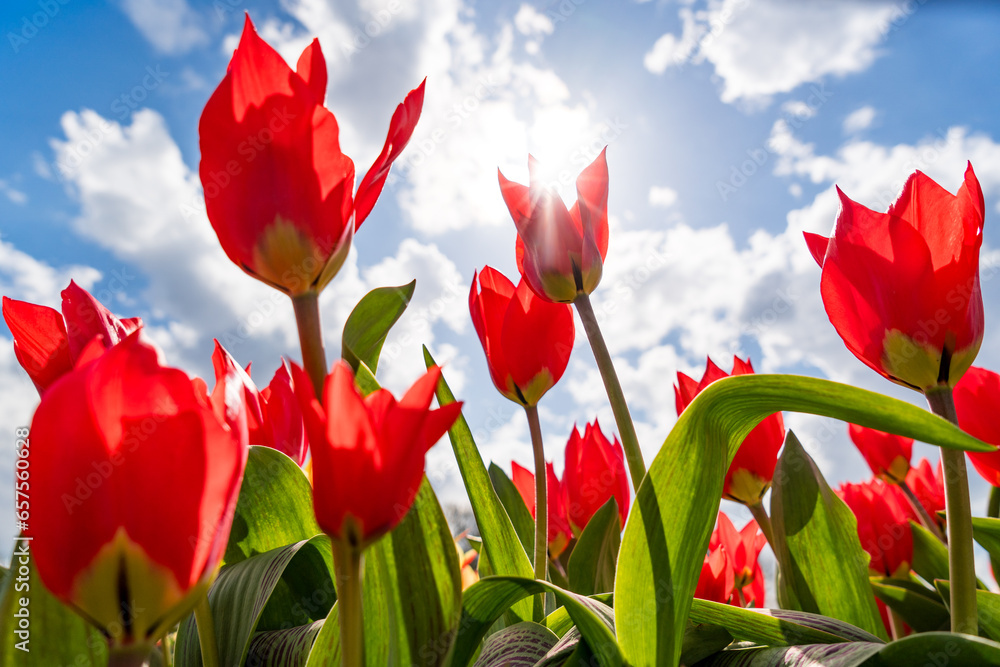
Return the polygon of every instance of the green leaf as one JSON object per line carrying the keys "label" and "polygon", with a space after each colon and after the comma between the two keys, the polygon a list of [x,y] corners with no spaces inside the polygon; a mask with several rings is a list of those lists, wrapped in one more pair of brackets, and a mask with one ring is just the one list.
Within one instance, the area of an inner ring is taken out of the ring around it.
{"label": "green leaf", "polygon": [[316,521],[312,505],[312,490],[305,473],[285,454],[269,447],[251,446],[235,511],[232,528],[223,563],[227,565],[237,563],[251,556],[307,539],[322,533]]}
{"label": "green leaf", "polygon": [[334,605],[314,641],[306,662],[306,667],[323,667],[339,665],[341,661],[340,650],[340,638],[339,607]]}
{"label": "green leaf", "polygon": [[869,584],[868,569],[869,556],[860,545],[856,519],[852,511],[830,488],[813,460],[805,451],[793,433],[789,431],[775,471],[771,499],[771,507],[776,560],[782,574],[780,582],[785,598],[798,610],[829,616],[852,624],[885,639],[885,631]]}
{"label": "green leaf", "polygon": [[356,372],[360,363],[364,363],[375,373],[381,350],[389,331],[405,310],[413,294],[416,280],[399,287],[382,287],[374,289],[364,296],[355,307],[349,316],[345,324],[342,337],[342,356]]}
{"label": "green leaf", "polygon": [[[464,416],[460,416],[448,433],[460,472],[480,531],[491,571],[499,575],[506,575],[531,579],[534,574],[530,559],[521,544],[511,521],[492,486],[490,479],[467,422]],[[540,620],[542,616],[541,600],[535,601],[519,599],[511,610],[520,620]],[[436,390],[438,402],[443,406],[454,402],[454,397],[442,375]],[[435,363],[428,350],[424,347],[424,357],[427,368]]]}
{"label": "green leaf", "polygon": [[[981,633],[993,640],[1000,641],[1000,595],[988,591],[976,590],[976,598],[978,619]],[[946,605],[950,602],[950,582],[937,579],[934,583]]]}
{"label": "green leaf", "polygon": [[[22,563],[17,549],[28,542],[16,542],[10,575],[5,579],[0,604],[0,664],[4,667],[50,667],[54,665],[70,665],[82,667],[104,667],[107,663],[107,645],[103,636],[69,608],[65,606],[46,589],[38,577],[32,562]],[[22,627],[23,609],[28,615],[28,628]],[[27,605],[20,604],[23,598]]]}
{"label": "green leaf", "polygon": [[912,635],[888,644],[881,648],[876,659],[868,663],[873,667],[920,666],[929,665],[935,667],[982,667],[986,665],[1000,665],[1000,644],[989,640],[968,635],[945,632],[930,632]]}
{"label": "green leaf", "polygon": [[733,636],[721,625],[694,623],[689,620],[684,632],[680,661],[680,665],[693,665],[710,656],[717,653],[728,646],[733,642]]}
{"label": "green leaf", "polygon": [[429,667],[444,664],[461,614],[461,577],[457,551],[449,527],[431,486],[425,477],[412,507],[402,522],[388,535],[365,552],[364,607],[366,662],[370,667],[397,664]]}
{"label": "green leaf", "polygon": [[910,520],[913,545],[913,561],[911,565],[913,571],[928,582],[932,582],[936,579],[949,579],[948,548],[929,531],[917,522]]}
{"label": "green leaf", "polygon": [[475,667],[533,667],[539,661],[544,658],[551,648],[557,644],[558,639],[550,630],[539,624],[531,622],[520,622],[491,635],[484,643]]}
{"label": "green leaf", "polygon": [[[1000,487],[991,486],[987,511],[987,517],[992,518],[996,518],[1000,517]],[[990,555],[991,566],[994,573],[1000,573],[1000,538],[998,538],[998,542],[993,550],[987,549]],[[979,541],[978,536],[975,540]]]}
{"label": "green leaf", "polygon": [[516,487],[500,467],[491,462],[488,471],[493,487],[508,515],[517,534],[522,546],[526,553],[533,553],[534,545],[534,520]]}
{"label": "green leaf", "polygon": [[701,392],[682,414],[659,451],[637,492],[624,533],[616,577],[616,623],[622,650],[629,662],[635,666],[677,664],[689,609],[721,498],[723,480],[729,462],[744,438],[765,416],[784,410],[819,414],[910,437],[941,446],[987,452],[994,448],[966,434],[953,425],[911,404],[863,390],[816,378],[769,375],[744,375],[720,379]]}
{"label": "green leaf", "polygon": [[[559,607],[543,619],[542,624],[554,632],[557,636],[561,637],[573,627],[573,621],[565,607]],[[613,595],[605,593],[588,596],[591,599],[601,603],[605,607],[612,608],[613,602]],[[613,613],[610,619],[610,626],[613,626]]]}
{"label": "green leaf", "polygon": [[917,632],[925,632],[947,630],[950,625],[950,614],[937,591],[928,589],[921,584],[908,580],[876,577],[871,579],[871,585],[875,595],[894,611],[900,618]]}
{"label": "green leaf", "polygon": [[314,642],[324,623],[323,621],[317,621],[310,624],[287,629],[265,632],[258,632],[253,638],[248,653],[246,665],[266,665],[270,667],[299,667],[305,665]]}
{"label": "green leaf", "polygon": [[[978,517],[972,517],[974,539],[989,553],[992,562],[1000,562],[1000,519],[996,518]],[[993,492],[997,490],[995,486],[991,492],[991,501],[992,501]],[[937,578],[948,578],[946,576]]]}
{"label": "green leaf", "polygon": [[620,515],[616,499],[612,496],[593,516],[588,522],[569,558],[568,571],[570,590],[583,595],[591,595],[597,593],[611,592],[614,587],[614,579],[621,539]]}
{"label": "green leaf", "polygon": [[777,609],[746,609],[695,598],[688,618],[695,623],[709,623],[723,627],[737,640],[772,646],[803,644],[827,644],[857,641],[880,642],[879,638],[855,626],[821,615]]}
{"label": "green leaf", "polygon": [[453,667],[464,667],[468,665],[491,625],[505,613],[515,602],[547,591],[554,593],[558,602],[562,604],[596,657],[600,666],[624,665],[612,628],[608,625],[613,623],[613,610],[598,601],[578,595],[543,581],[516,577],[497,576],[480,580],[465,591],[461,620],[449,664]]}
{"label": "green leaf", "polygon": [[[753,647],[725,650],[699,663],[698,667],[853,667],[870,664],[867,661],[877,655],[884,644],[861,642],[833,644],[815,644],[780,647]],[[918,663],[891,663],[900,667]]]}
{"label": "green leaf", "polygon": [[[211,588],[208,597],[214,621],[220,660],[222,665],[243,665],[258,624],[271,597],[286,570],[317,562],[318,558],[332,558],[329,537],[321,535],[256,555],[223,568]],[[193,614],[182,623],[178,633],[175,654],[178,664],[187,667],[197,667],[203,664],[198,635]],[[300,553],[306,557],[302,563],[296,562]],[[319,557],[314,554],[311,550],[319,550]],[[327,587],[332,591],[332,583],[326,583]]]}

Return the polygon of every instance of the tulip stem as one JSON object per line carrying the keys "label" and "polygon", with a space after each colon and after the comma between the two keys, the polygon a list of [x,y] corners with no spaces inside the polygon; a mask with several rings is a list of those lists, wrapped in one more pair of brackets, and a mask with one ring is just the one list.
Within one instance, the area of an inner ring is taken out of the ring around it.
{"label": "tulip stem", "polygon": [[338,614],[340,625],[342,666],[364,665],[364,643],[361,574],[362,564],[362,549],[338,538],[333,541],[333,552],[335,571],[337,580]]}
{"label": "tulip stem", "polygon": [[298,331],[303,360],[303,366],[311,379],[317,398],[322,399],[322,390],[327,371],[327,364],[322,334],[321,321],[318,301],[319,293],[315,291],[311,291],[292,296],[292,300]]}
{"label": "tulip stem", "polygon": [[[968,476],[964,452],[942,447],[949,558],[951,631],[955,632],[978,635],[978,626],[976,591],[976,583]],[[945,385],[926,391],[926,397],[931,411],[954,424],[958,424],[951,388]]]}
{"label": "tulip stem", "polygon": [[147,645],[141,645],[139,646],[115,647],[110,648],[108,659],[107,667],[145,667],[149,664],[148,659],[151,652],[151,647]]}
{"label": "tulip stem", "polygon": [[905,630],[903,626],[903,621],[895,610],[887,606],[891,637],[892,640],[897,640],[903,638],[905,634]]}
{"label": "tulip stem", "polygon": [[918,516],[922,525],[926,528],[939,540],[943,543],[947,545],[947,540],[934,519],[929,514],[907,483],[903,481],[899,483],[899,487],[907,498],[911,506]]}
{"label": "tulip stem", "polygon": [[528,421],[534,457],[535,475],[535,528],[534,551],[534,577],[538,580],[546,580],[548,526],[547,525],[548,516],[546,487],[547,475],[542,438],[537,406],[533,405],[524,406]]}
{"label": "tulip stem", "polygon": [[771,548],[776,552],[773,537],[773,530],[771,521],[761,501],[759,499],[758,502],[752,505],[747,506],[753,516]]}
{"label": "tulip stem", "polygon": [[220,667],[220,661],[218,653],[216,635],[214,627],[214,621],[207,595],[205,595],[195,608],[194,612],[204,667]]}
{"label": "tulip stem", "polygon": [[637,492],[646,472],[645,465],[634,427],[618,376],[613,365],[610,353],[601,332],[588,294],[580,292],[574,302],[585,329],[606,389],[620,435],[633,486]]}

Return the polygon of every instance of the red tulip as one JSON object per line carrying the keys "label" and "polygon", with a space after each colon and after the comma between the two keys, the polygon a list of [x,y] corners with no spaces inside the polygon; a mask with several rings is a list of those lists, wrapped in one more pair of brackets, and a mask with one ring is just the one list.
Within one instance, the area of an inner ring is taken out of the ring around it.
{"label": "red tulip", "polygon": [[[785,433],[781,413],[777,413],[766,418],[747,435],[729,466],[724,483],[723,497],[749,505],[758,504],[772,482],[779,449],[783,442]],[[675,392],[676,409],[678,416],[692,402],[697,394],[714,381],[724,377],[754,373],[749,359],[745,362],[734,356],[733,372],[727,375],[709,357],[703,378],[698,382],[678,371]]]}
{"label": "red tulip", "polygon": [[3,317],[13,336],[16,357],[41,394],[60,377],[72,370],[82,351],[91,340],[99,336],[105,348],[109,348],[143,325],[139,318],[118,319],[88,292],[72,281],[62,293],[62,313],[51,308],[3,297],[2,306]]}
{"label": "red tulip", "polygon": [[983,338],[984,316],[978,269],[984,217],[984,199],[970,163],[962,186],[954,197],[919,170],[908,178],[897,201],[883,215],[853,201],[838,189],[842,207],[831,239],[807,233],[805,237],[813,256],[822,268],[821,291],[827,315],[851,352],[867,365],[891,381],[922,391],[940,384],[953,386],[975,359]]}
{"label": "red tulip", "polygon": [[[32,511],[28,530],[38,574],[47,589],[100,628],[114,645],[152,644],[190,611],[208,589],[225,551],[247,455],[247,441],[244,408],[239,392],[221,388],[211,400],[200,381],[195,383],[181,371],[161,365],[158,351],[134,332],[105,353],[96,340],[81,352],[76,367],[46,391],[32,419],[30,456]],[[237,369],[233,366],[220,382],[231,387]]]}
{"label": "red tulip", "polygon": [[[978,367],[971,367],[954,388],[953,395],[959,426],[968,433],[990,444],[1000,445],[1000,424],[997,420],[997,416],[1000,412],[1000,374]],[[992,452],[967,452],[978,473],[993,486],[1000,486],[1000,450]]]}
{"label": "red tulip", "polygon": [[845,483],[838,488],[837,493],[856,515],[860,544],[870,557],[869,569],[874,575],[894,577],[907,576],[913,557],[912,535],[909,520],[917,518],[905,497],[897,486],[886,484],[880,480],[875,479],[862,484]]}
{"label": "red tulip", "polygon": [[[573,537],[566,505],[566,490],[556,475],[552,463],[547,463],[546,497],[547,509],[548,553],[550,558],[558,559]],[[533,518],[536,516],[534,474],[529,470],[512,461],[512,480]]]}
{"label": "red tulip", "polygon": [[750,606],[763,607],[765,598],[765,579],[759,561],[759,555],[767,540],[755,521],[751,519],[741,531],[737,531],[726,513],[720,512],[717,527],[710,540],[710,551],[721,546],[728,556],[734,576],[733,590],[730,602],[737,606]]}
{"label": "red tulip", "polygon": [[488,266],[473,278],[469,299],[471,317],[484,350],[492,379],[500,394],[523,405],[534,405],[562,376],[567,366],[575,335],[571,306],[550,303],[535,296],[523,280],[516,287],[500,272]]}
{"label": "red tulip", "polygon": [[849,434],[852,441],[865,459],[874,474],[891,483],[899,483],[905,479],[910,469],[910,462],[912,451],[913,439],[868,428],[854,424],[849,424]]}
{"label": "red tulip", "polygon": [[393,529],[404,517],[412,505],[424,475],[426,453],[459,417],[462,403],[456,402],[432,411],[430,406],[441,370],[433,365],[398,402],[388,390],[380,389],[363,397],[355,386],[353,371],[345,361],[339,360],[325,380],[321,404],[315,397],[311,382],[302,368],[292,363],[295,390],[302,410],[312,454],[315,514],[320,527],[334,539],[362,548]]}
{"label": "red tulip", "polygon": [[516,247],[518,268],[535,294],[550,301],[569,303],[574,301],[580,293],[591,294],[600,282],[609,238],[607,206],[608,194],[608,173],[605,150],[577,178],[578,201],[569,210],[556,192],[547,188],[537,178],[537,162],[529,155],[529,187],[508,180],[498,171],[501,193],[517,228],[518,234]]}
{"label": "red tulip", "polygon": [[575,425],[566,447],[563,481],[566,490],[569,518],[575,533],[581,533],[593,515],[613,496],[617,501],[621,526],[624,527],[628,513],[630,498],[629,483],[621,445],[615,437],[614,443],[608,442],[596,419],[593,424],[587,424],[582,438]]}
{"label": "red tulip", "polygon": [[937,513],[945,509],[945,497],[942,465],[940,459],[935,470],[926,458],[922,458],[917,466],[912,467],[906,477],[906,483],[914,493],[930,517],[937,519]]}
{"label": "red tulip", "polygon": [[290,295],[322,290],[338,271],[348,253],[352,235],[368,215],[380,193],[391,166],[409,140],[421,112],[424,92],[423,83],[410,93],[394,113],[383,150],[354,194],[354,162],[340,151],[337,119],[324,105],[327,81],[326,65],[317,39],[304,50],[293,72],[275,50],[259,38],[248,15],[240,41],[226,75],[209,100],[201,116],[199,131],[202,156],[200,174],[205,194],[207,214],[229,259],[249,274]]}
{"label": "red tulip", "polygon": [[235,374],[242,385],[247,409],[249,444],[270,447],[287,455],[300,466],[305,462],[308,446],[302,415],[292,384],[291,377],[284,359],[268,385],[260,391],[248,375],[249,367],[244,372],[217,341],[212,359],[217,382],[217,390],[221,386],[220,377],[230,372],[231,366],[236,368]]}
{"label": "red tulip", "polygon": [[695,598],[704,599],[725,604],[730,602],[735,582],[733,568],[729,557],[724,549],[716,546],[705,558],[694,595]]}

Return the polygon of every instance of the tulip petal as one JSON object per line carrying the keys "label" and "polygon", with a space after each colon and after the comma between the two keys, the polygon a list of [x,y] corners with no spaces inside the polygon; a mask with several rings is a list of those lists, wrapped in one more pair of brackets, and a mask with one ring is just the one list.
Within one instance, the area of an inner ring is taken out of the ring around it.
{"label": "tulip petal", "polygon": [[2,300],[3,317],[13,337],[15,356],[41,394],[60,377],[73,368],[73,357],[70,352],[67,334],[63,317],[58,311],[48,307],[14,300],[4,296]]}
{"label": "tulip petal", "polygon": [[410,139],[421,114],[424,97],[426,78],[418,87],[408,93],[403,102],[398,106],[392,117],[389,130],[382,151],[359,185],[355,198],[355,229],[359,228],[372,209],[382,190],[391,166],[401,153]]}
{"label": "tulip petal", "polygon": [[296,66],[296,73],[305,81],[316,100],[317,104],[323,104],[326,96],[327,80],[327,72],[326,63],[318,39],[314,38],[301,55]]}

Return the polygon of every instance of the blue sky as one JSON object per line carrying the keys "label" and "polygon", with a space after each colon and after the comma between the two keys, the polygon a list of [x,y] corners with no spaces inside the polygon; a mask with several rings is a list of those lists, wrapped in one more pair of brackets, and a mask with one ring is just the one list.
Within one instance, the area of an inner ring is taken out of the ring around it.
{"label": "blue sky", "polygon": [[[1000,192],[1000,6],[986,3],[752,0],[622,3],[570,0],[549,3],[371,0],[331,4],[317,0],[238,3],[230,0],[34,0],[0,7],[0,90],[0,293],[55,307],[70,277],[94,291],[120,316],[141,315],[170,362],[202,377],[210,373],[211,338],[218,337],[266,383],[282,355],[299,358],[288,299],[244,275],[226,260],[204,215],[197,175],[199,113],[227,66],[247,9],[263,35],[290,61],[317,35],[331,68],[327,103],[342,125],[342,145],[362,173],[379,152],[394,106],[427,75],[427,99],[420,125],[341,273],[321,300],[331,357],[350,307],[370,288],[418,279],[416,299],[387,345],[379,377],[397,392],[410,384],[422,368],[418,345],[426,342],[446,368],[486,458],[508,468],[511,459],[531,461],[524,417],[492,388],[465,305],[472,272],[487,263],[513,275],[514,229],[499,194],[495,171],[525,183],[528,151],[537,156],[570,202],[577,171],[607,143],[610,169],[611,246],[604,281],[593,297],[635,414],[646,459],[651,460],[674,420],[672,381],[677,370],[700,376],[708,354],[728,370],[732,354],[749,355],[758,371],[807,373],[849,382],[918,402],[920,397],[880,379],[849,354],[824,315],[818,292],[819,272],[802,243],[801,231],[829,233],[836,216],[835,182],[857,201],[884,211],[911,171],[921,168],[952,192],[960,185],[965,162],[971,160],[987,197],[984,266],[1000,265],[1000,233],[995,228]],[[614,425],[587,345],[580,339],[565,377],[541,404],[549,455],[559,469],[570,428],[599,416],[607,429]],[[832,483],[869,475],[840,425],[809,417],[787,417]],[[0,328],[0,423],[7,433],[29,422],[37,396],[13,357],[9,332]],[[429,456],[428,471],[444,502],[461,502],[462,489],[450,449],[443,442]],[[997,284],[984,281],[988,330],[978,364],[1000,370]],[[976,477],[973,507],[985,509],[985,490]],[[12,531],[11,512],[0,512],[0,536]],[[12,448],[3,448],[2,471],[10,476]],[[0,502],[12,504],[8,485],[2,485]]]}

